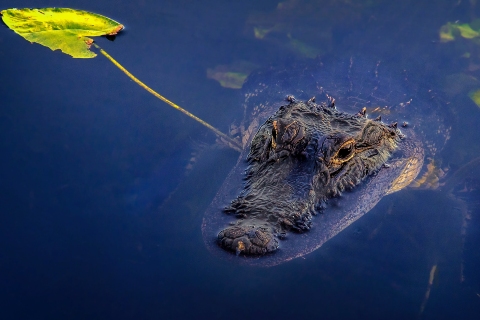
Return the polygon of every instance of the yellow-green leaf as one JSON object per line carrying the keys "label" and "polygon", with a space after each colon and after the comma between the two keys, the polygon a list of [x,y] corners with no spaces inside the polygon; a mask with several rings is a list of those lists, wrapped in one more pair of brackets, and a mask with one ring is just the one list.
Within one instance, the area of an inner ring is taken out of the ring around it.
{"label": "yellow-green leaf", "polygon": [[92,58],[97,55],[89,50],[93,40],[87,37],[92,37],[106,35],[114,35],[123,29],[124,26],[113,20],[101,15],[85,11],[66,8],[53,8],[31,9],[9,9],[1,11],[2,19],[7,26],[30,42],[35,42],[48,47],[53,50],[59,49],[63,52],[70,55],[75,58]]}

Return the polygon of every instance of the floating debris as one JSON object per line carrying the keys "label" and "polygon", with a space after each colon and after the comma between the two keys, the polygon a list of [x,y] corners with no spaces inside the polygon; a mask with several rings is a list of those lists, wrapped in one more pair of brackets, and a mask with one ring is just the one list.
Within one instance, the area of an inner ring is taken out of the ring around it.
{"label": "floating debris", "polygon": [[421,314],[423,313],[427,302],[429,298],[432,286],[436,275],[437,265],[435,265],[437,264],[433,265],[430,272],[428,285],[427,288],[420,310],[419,315],[423,315]]}

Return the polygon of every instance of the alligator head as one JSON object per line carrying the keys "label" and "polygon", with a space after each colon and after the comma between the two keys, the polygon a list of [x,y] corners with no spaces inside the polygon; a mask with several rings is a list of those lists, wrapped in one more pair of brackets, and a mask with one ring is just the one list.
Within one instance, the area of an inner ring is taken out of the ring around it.
{"label": "alligator head", "polygon": [[313,216],[321,212],[327,200],[357,186],[368,176],[374,174],[386,163],[402,136],[396,125],[386,125],[378,119],[372,120],[365,117],[365,109],[354,115],[337,111],[332,98],[327,104],[316,104],[313,99],[306,102],[297,102],[292,98],[289,103],[283,106],[261,126],[252,141],[248,158],[249,166],[246,173],[244,190],[224,211],[235,215],[238,219],[235,223],[218,234],[218,244],[225,249],[247,255],[262,255],[276,250],[279,246],[279,239],[284,238],[289,231],[298,232],[305,232],[310,229]]}

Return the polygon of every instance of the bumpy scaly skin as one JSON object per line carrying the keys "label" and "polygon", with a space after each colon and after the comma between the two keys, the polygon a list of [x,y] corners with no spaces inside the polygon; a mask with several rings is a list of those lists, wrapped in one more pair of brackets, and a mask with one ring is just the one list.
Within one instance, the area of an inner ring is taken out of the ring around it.
{"label": "bumpy scaly skin", "polygon": [[248,255],[262,255],[276,250],[279,246],[279,240],[285,237],[288,231],[303,232],[310,230],[312,216],[320,212],[324,204],[328,199],[356,186],[365,178],[374,173],[384,165],[402,137],[395,124],[387,126],[378,119],[372,120],[366,118],[364,110],[354,115],[343,113],[336,110],[333,98],[328,103],[320,105],[311,100],[306,102],[297,102],[291,97],[290,103],[282,107],[262,125],[253,139],[248,157],[249,167],[246,173],[246,184],[244,189],[225,211],[239,218],[235,224],[221,231],[218,235],[219,245],[225,249]]}

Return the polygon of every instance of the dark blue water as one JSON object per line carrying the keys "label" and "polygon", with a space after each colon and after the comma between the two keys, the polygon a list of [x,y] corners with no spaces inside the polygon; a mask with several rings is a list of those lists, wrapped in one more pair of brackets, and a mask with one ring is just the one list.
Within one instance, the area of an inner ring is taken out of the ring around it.
{"label": "dark blue water", "polygon": [[[327,57],[346,52],[378,59],[388,59],[392,66],[409,65],[413,83],[433,88],[443,102],[435,113],[445,116],[451,139],[435,155],[439,168],[449,169],[444,181],[449,188],[430,190],[407,189],[385,198],[368,214],[312,254],[277,267],[265,269],[239,266],[217,259],[205,249],[200,228],[203,213],[239,156],[235,151],[215,146],[215,136],[198,124],[149,95],[100,55],[94,59],[76,59],[29,42],[0,25],[0,307],[2,319],[169,319],[196,318],[225,319],[262,318],[390,319],[478,319],[480,315],[480,250],[479,169],[466,164],[480,156],[479,131],[480,109],[467,95],[480,87],[480,47],[475,40],[462,39],[440,44],[438,34],[441,26],[449,22],[470,23],[480,16],[480,8],[471,1],[404,1],[395,5],[389,1],[309,1],[285,1],[279,8],[276,1],[140,1],[3,1],[0,8],[51,6],[79,8],[105,15],[125,24],[126,30],[112,42],[102,37],[96,41],[137,77],[172,100],[226,132],[230,124],[242,117],[240,90],[221,87],[217,81],[207,78],[207,69],[243,61],[262,67],[272,64],[280,65],[318,55]],[[254,27],[264,30],[277,26],[263,39],[254,36]],[[425,298],[433,265],[436,269],[428,300]]]}

